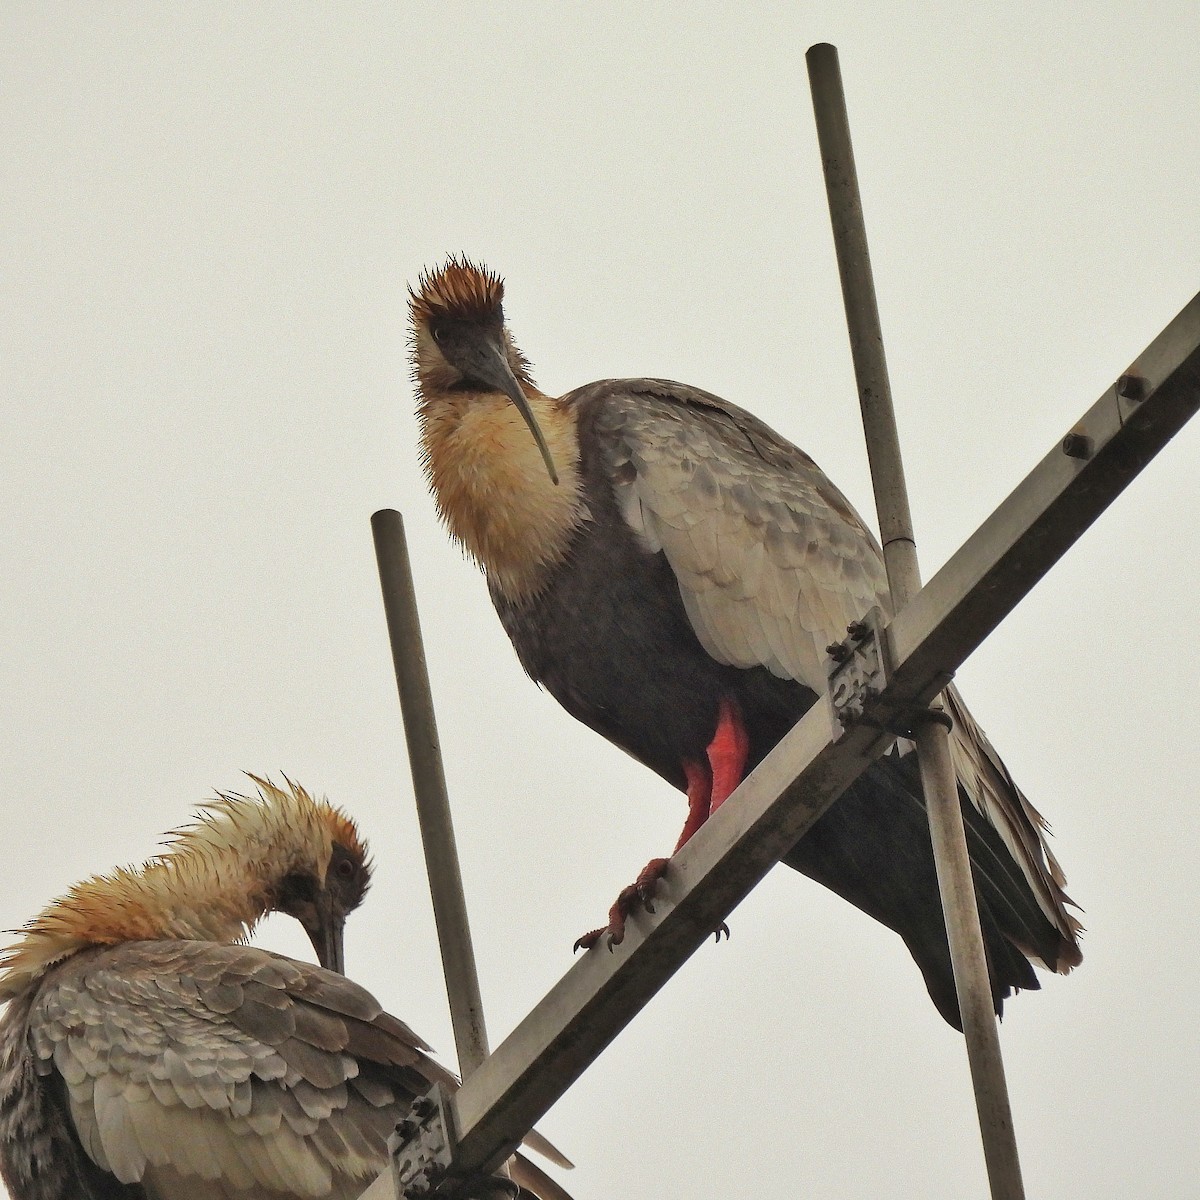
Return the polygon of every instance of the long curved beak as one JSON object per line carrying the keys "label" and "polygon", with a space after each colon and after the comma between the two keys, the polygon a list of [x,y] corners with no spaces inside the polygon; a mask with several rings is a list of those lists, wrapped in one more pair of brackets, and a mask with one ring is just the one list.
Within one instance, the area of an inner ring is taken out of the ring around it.
{"label": "long curved beak", "polygon": [[344,958],[344,916],[333,909],[333,896],[328,892],[323,891],[318,894],[316,902],[317,917],[314,925],[305,927],[321,967],[345,975]]}
{"label": "long curved beak", "polygon": [[471,374],[501,391],[510,399],[526,423],[540,451],[552,482],[557,486],[559,478],[549,447],[526,397],[509,364],[507,357],[502,348],[489,337],[473,341],[469,348]]}

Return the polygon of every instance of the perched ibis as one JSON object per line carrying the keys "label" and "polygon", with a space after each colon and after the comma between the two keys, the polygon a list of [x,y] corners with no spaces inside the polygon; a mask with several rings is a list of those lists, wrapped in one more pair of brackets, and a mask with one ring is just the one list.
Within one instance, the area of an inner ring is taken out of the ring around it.
{"label": "perched ibis", "polygon": [[[423,461],[440,514],[452,534],[484,570],[495,607],[526,672],[577,718],[687,794],[688,811],[678,850],[825,690],[825,649],[876,604],[889,609],[881,550],[862,519],[811,458],[748,412],[705,391],[657,378],[601,380],[555,398],[541,392],[503,317],[503,280],[463,258],[452,258],[411,289],[412,353]],[[900,740],[852,786],[783,859],[902,936],[942,1017],[961,1028],[917,764],[910,743]],[[953,720],[952,751],[973,864],[996,1013],[1013,990],[1039,988],[1032,962],[1064,974],[1080,961],[1079,923],[1069,910],[1063,873],[1045,842],[1045,822],[1022,794],[954,687],[945,696]],[[610,909],[608,926],[580,940],[620,942],[629,911],[652,894],[668,860],[656,857]]]}
{"label": "perched ibis", "polygon": [[[124,868],[81,882],[35,917],[0,957],[0,1000],[8,1003],[0,1024],[0,1172],[13,1200],[351,1200],[387,1165],[386,1139],[415,1096],[455,1077],[429,1057],[426,1044],[363,989],[339,973],[343,919],[362,901],[371,874],[364,844],[348,816],[292,783],[284,790],[256,777],[257,796],[221,795],[201,808],[197,822],[176,832],[167,850],[138,869]],[[322,968],[243,944],[257,922],[272,910],[294,915],[309,933]],[[511,1162],[513,1178],[541,1200],[570,1200],[565,1191],[519,1154]],[[568,1163],[535,1133],[530,1142],[564,1166]]]}

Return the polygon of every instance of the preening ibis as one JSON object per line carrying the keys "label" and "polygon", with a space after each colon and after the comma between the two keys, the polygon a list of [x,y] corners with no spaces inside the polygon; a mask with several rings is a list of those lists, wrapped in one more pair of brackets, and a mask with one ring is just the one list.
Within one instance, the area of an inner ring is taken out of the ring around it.
{"label": "preening ibis", "polygon": [[[493,603],[526,671],[576,717],[688,795],[688,813],[677,850],[825,690],[825,649],[876,604],[889,608],[879,544],[851,505],[807,455],[746,411],[698,388],[658,379],[602,380],[555,398],[541,392],[504,321],[502,279],[465,259],[452,258],[411,289],[412,354],[424,464],[442,519],[486,574]],[[1040,987],[1030,960],[1063,974],[1081,961],[1078,920],[1068,911],[1064,875],[1044,839],[1045,823],[1023,795],[953,687],[945,696],[953,724],[952,749],[972,857],[996,1013],[1013,990]],[[901,740],[879,759],[783,859],[901,934],[942,1017],[961,1028],[915,753]],[[629,910],[651,893],[668,860],[655,858],[612,908],[608,927],[580,940],[619,942]]]}
{"label": "preening ibis", "polygon": [[[0,1172],[13,1200],[347,1200],[358,1195],[387,1164],[386,1139],[415,1096],[455,1077],[429,1057],[426,1044],[363,989],[327,967],[341,964],[341,923],[363,898],[371,873],[364,843],[346,814],[291,783],[286,790],[256,778],[257,796],[223,795],[202,807],[197,822],[176,833],[167,851],[141,867],[89,878],[43,910],[0,956],[0,1000],[9,1002],[0,1023]],[[258,921],[273,910],[301,920],[324,966],[315,966],[242,944]],[[518,1154],[510,1165],[525,1199],[570,1200],[565,1191]],[[535,1133],[529,1141],[562,1165],[570,1165]]]}

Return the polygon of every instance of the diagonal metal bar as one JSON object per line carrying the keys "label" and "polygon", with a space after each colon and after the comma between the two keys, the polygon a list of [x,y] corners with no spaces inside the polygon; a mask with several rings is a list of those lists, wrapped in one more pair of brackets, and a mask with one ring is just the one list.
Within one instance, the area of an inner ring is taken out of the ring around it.
{"label": "diagonal metal bar", "polygon": [[[505,1158],[523,1136],[770,868],[864,768],[890,737],[862,724],[843,733],[834,726],[828,699],[821,700],[673,859],[655,915],[638,913],[630,921],[625,942],[613,953],[593,949],[578,962],[467,1081],[450,1104],[457,1141],[455,1175],[483,1174]],[[892,676],[879,702],[900,709],[929,702],[963,661],[1200,407],[1200,295],[1196,296],[1084,418],[1070,432],[1091,441],[1059,443],[888,627],[886,634]],[[386,1172],[364,1194],[365,1200],[392,1200],[395,1191]]]}
{"label": "diagonal metal bar", "polygon": [[[715,929],[723,919],[893,737],[862,725],[838,740],[828,700],[820,701],[774,750],[673,860],[655,898],[656,914],[639,913],[630,918],[624,942],[611,953],[600,946],[585,954],[458,1091],[450,1108],[457,1142],[454,1158],[456,1176],[484,1174],[509,1154],[528,1130]],[[393,1194],[390,1176],[384,1175],[364,1195],[364,1200],[390,1200]],[[796,780],[799,763],[807,766]]]}

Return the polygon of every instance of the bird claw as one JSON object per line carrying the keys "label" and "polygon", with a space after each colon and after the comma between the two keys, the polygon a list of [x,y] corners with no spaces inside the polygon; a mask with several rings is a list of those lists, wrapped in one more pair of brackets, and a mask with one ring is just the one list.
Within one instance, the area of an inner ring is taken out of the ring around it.
{"label": "bird claw", "polygon": [[589,950],[604,938],[610,952],[624,940],[624,919],[617,922],[611,920],[609,925],[591,930],[577,939],[573,946],[573,953],[582,950]]}
{"label": "bird claw", "polygon": [[[653,902],[659,880],[666,874],[669,862],[668,858],[655,858],[650,861],[632,884],[622,889],[609,911],[608,925],[589,931],[576,940],[572,951],[588,950],[604,939],[610,952],[624,941],[627,918],[638,905],[651,914],[655,913]],[[727,941],[731,935],[728,926],[723,920],[714,933],[714,940],[719,943],[723,935]]]}
{"label": "bird claw", "polygon": [[637,898],[645,909],[651,913],[655,912],[652,902],[657,889],[658,882],[666,873],[669,860],[665,858],[655,858],[650,861],[639,875],[632,887],[636,894]]}
{"label": "bird claw", "polygon": [[634,883],[622,889],[609,911],[609,920],[606,926],[591,930],[575,941],[573,951],[590,949],[604,938],[610,952],[624,941],[627,916],[639,905],[652,915],[655,911],[652,901],[656,891],[658,881],[665,875],[669,860],[665,858],[656,858],[651,860],[639,874]]}
{"label": "bird claw", "polygon": [[632,885],[620,893],[617,900],[609,911],[609,924],[589,931],[575,941],[573,951],[590,949],[604,938],[610,952],[624,940],[625,918],[628,910],[627,893],[636,894]]}

